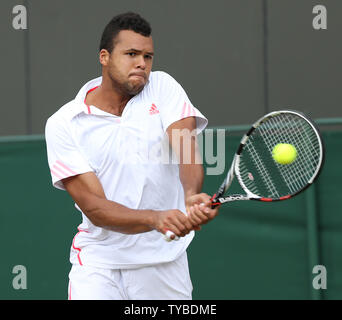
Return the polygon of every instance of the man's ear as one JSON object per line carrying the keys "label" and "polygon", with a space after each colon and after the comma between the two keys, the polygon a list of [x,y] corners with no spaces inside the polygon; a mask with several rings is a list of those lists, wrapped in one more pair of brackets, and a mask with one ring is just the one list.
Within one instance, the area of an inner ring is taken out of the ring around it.
{"label": "man's ear", "polygon": [[101,49],[101,51],[99,53],[99,62],[100,62],[102,66],[107,66],[109,62],[110,54],[106,49]]}

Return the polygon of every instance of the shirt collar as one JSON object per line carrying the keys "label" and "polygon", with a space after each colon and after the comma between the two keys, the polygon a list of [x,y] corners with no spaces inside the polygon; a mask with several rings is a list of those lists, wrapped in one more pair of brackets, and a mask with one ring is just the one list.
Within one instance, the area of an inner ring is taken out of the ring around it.
{"label": "shirt collar", "polygon": [[85,104],[85,98],[88,92],[102,84],[102,76],[97,78],[96,78],[89,81],[82,87],[78,93],[75,98],[75,102],[77,103],[79,108],[78,107],[79,112],[83,112],[87,114],[91,114],[90,107]]}
{"label": "shirt collar", "polygon": [[[75,101],[77,105],[77,111],[78,112],[73,115],[75,116],[80,113],[83,112],[87,114],[110,115],[112,114],[110,114],[92,106],[88,106],[85,102],[85,98],[88,92],[92,90],[101,85],[102,81],[102,76],[101,76],[87,82],[80,90],[76,96]],[[143,92],[150,82],[149,78],[143,90]],[[113,115],[111,115],[115,117],[117,116]]]}

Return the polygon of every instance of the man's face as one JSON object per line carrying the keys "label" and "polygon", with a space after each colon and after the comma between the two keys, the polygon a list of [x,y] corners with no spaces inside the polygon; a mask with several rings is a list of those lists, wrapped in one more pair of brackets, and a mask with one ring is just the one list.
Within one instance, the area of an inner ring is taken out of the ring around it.
{"label": "man's face", "polygon": [[100,55],[100,61],[104,68],[104,70],[112,81],[114,86],[121,90],[125,94],[132,96],[138,94],[144,87],[148,80],[148,78],[152,68],[153,54],[153,44],[152,37],[146,37],[130,30],[121,30],[115,39],[114,48],[110,55],[107,50],[101,50]]}

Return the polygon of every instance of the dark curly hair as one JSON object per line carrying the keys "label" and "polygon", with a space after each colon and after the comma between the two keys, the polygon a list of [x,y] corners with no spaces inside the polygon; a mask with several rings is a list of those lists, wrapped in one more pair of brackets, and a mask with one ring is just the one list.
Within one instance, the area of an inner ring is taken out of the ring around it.
{"label": "dark curly hair", "polygon": [[113,17],[109,23],[106,26],[103,32],[100,43],[99,50],[106,49],[110,54],[114,48],[114,41],[116,37],[121,30],[131,30],[142,35],[146,37],[150,36],[152,31],[150,24],[138,14],[131,12],[126,12]]}

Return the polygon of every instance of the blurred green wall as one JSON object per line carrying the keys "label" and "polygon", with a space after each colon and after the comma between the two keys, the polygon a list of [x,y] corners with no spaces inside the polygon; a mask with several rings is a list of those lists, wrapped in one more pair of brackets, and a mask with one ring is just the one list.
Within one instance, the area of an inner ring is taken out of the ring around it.
{"label": "blurred green wall", "polygon": [[[279,203],[236,202],[222,207],[218,217],[198,232],[188,251],[191,274],[194,287],[193,299],[342,299],[342,256],[342,207],[340,195],[340,182],[342,178],[339,156],[342,137],[342,132],[327,131],[323,135],[326,147],[326,161],[321,175],[315,185],[294,199]],[[65,192],[54,189],[51,185],[46,156],[45,144],[44,140],[2,139],[0,145],[0,175],[1,179],[0,192],[1,201],[0,226],[0,299],[66,299],[69,268],[69,249],[81,218],[70,197]],[[315,264],[325,265],[327,272],[327,290],[313,290],[312,281],[315,275],[312,271]],[[12,271],[15,265],[24,265],[27,270],[27,290],[15,290],[12,285],[12,280],[16,275]],[[230,160],[240,138],[240,134],[233,135],[228,132],[226,140],[226,159]],[[221,182],[223,176],[206,176],[204,191],[213,194]]]}

